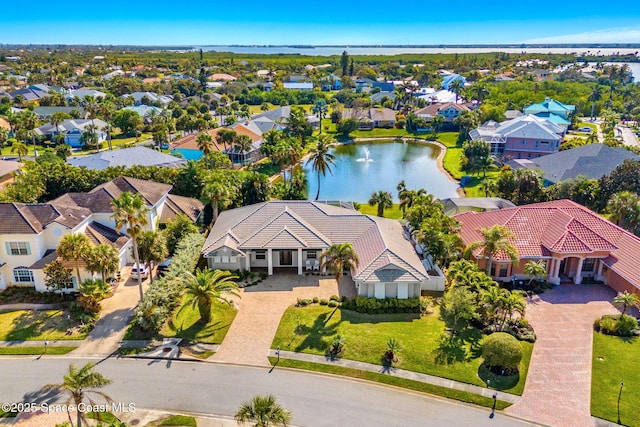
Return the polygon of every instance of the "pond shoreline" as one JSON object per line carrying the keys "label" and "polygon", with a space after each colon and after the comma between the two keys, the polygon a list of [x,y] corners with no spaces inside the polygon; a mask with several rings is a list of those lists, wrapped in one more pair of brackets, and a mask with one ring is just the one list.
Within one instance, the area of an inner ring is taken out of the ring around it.
{"label": "pond shoreline", "polygon": [[[353,142],[343,143],[339,143],[343,145],[356,144],[363,142],[387,141],[390,140],[405,142],[416,142],[435,146],[439,148],[439,153],[436,160],[438,170],[445,175],[450,182],[453,182],[459,185],[460,181],[454,178],[444,167],[444,158],[447,148],[444,144],[436,140],[428,140],[410,137],[396,137],[392,138],[388,137],[366,137],[362,138],[356,138],[351,141]],[[458,186],[456,190],[457,194],[462,198],[467,197],[462,187]]]}

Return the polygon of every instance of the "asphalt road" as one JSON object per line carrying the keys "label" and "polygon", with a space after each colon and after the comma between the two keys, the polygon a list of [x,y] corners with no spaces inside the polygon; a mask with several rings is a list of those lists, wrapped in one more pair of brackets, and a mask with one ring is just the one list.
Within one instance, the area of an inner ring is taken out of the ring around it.
{"label": "asphalt road", "polygon": [[[531,426],[531,424],[497,413],[493,419],[489,418],[490,410],[410,392],[342,378],[291,371],[277,368],[270,373],[267,369],[192,362],[171,362],[155,360],[123,359],[107,359],[97,364],[97,369],[114,383],[103,390],[116,401],[126,404],[133,403],[138,407],[232,416],[241,403],[258,394],[274,394],[283,405],[293,412],[293,425],[306,426],[496,426]],[[45,384],[60,383],[70,363],[81,364],[87,360],[58,357],[37,359],[33,357],[21,358],[16,357],[0,359],[0,402],[61,402],[61,396],[38,390]]]}
{"label": "asphalt road", "polygon": [[634,146],[638,147],[640,144],[637,137],[631,129],[627,127],[619,127],[617,128],[620,133],[620,134],[623,139],[625,145]]}

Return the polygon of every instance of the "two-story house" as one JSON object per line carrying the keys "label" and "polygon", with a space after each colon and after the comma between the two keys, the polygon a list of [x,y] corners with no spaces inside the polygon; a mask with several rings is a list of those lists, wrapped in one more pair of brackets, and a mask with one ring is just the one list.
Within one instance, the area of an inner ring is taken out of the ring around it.
{"label": "two-story house", "polygon": [[[62,236],[71,233],[85,234],[93,245],[105,243],[113,246],[118,251],[120,267],[133,262],[130,238],[124,234],[124,229],[116,231],[111,201],[125,192],[137,193],[142,196],[148,209],[148,224],[145,228],[149,230],[155,230],[158,224],[168,221],[180,213],[185,214],[195,221],[204,207],[198,200],[169,194],[172,186],[133,178],[120,177],[99,186],[87,193],[68,193],[48,203],[34,204],[12,203],[0,203],[0,290],[10,286],[25,286],[32,287],[39,291],[47,291],[43,268],[52,261],[58,258],[56,250]],[[76,289],[79,282],[91,277],[91,273],[82,267],[78,278],[74,268],[72,282],[67,286],[70,291]]]}
{"label": "two-story house", "polygon": [[423,118],[430,123],[433,117],[437,115],[444,117],[444,123],[442,129],[445,130],[457,130],[458,127],[453,123],[458,116],[465,111],[469,111],[471,110],[469,106],[464,104],[459,104],[452,102],[446,103],[434,103],[416,111],[415,113],[419,118]]}
{"label": "two-story house", "polygon": [[510,159],[530,159],[558,152],[566,130],[561,126],[542,118],[529,114],[500,123],[489,121],[469,133],[471,139],[483,141],[491,145],[491,154]]}

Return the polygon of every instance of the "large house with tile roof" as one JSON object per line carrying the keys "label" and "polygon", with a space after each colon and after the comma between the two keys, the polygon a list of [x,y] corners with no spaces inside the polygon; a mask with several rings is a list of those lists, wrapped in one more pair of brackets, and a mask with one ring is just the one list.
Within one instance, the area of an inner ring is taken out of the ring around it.
{"label": "large house with tile roof", "polygon": [[76,167],[83,167],[93,170],[103,170],[109,167],[155,166],[160,167],[177,168],[183,166],[188,162],[184,159],[166,154],[156,150],[142,146],[135,146],[114,150],[104,151],[90,155],[68,158],[67,163]]}
{"label": "large house with tile roof", "polygon": [[[115,223],[111,216],[113,212],[111,201],[125,192],[137,193],[142,196],[149,211],[146,229],[155,230],[158,223],[167,222],[178,214],[184,214],[195,221],[204,207],[198,200],[169,194],[172,186],[133,178],[120,177],[101,185],[86,193],[68,193],[48,203],[31,204],[15,203],[0,203],[0,290],[10,286],[24,286],[33,287],[39,291],[47,291],[43,267],[57,258],[56,248],[62,236],[71,233],[85,234],[94,245],[105,243],[115,247],[119,254],[120,267],[133,262],[130,239],[120,230],[115,230]],[[73,282],[69,284],[69,290],[77,289],[77,283],[92,276],[82,267],[80,281],[73,269]]]}
{"label": "large house with tile roof", "polygon": [[419,296],[422,290],[444,290],[444,278],[429,274],[426,262],[419,257],[399,222],[362,214],[354,210],[311,201],[272,201],[224,211],[219,216],[204,245],[202,252],[210,268],[230,270],[265,271],[271,276],[276,271],[303,274],[307,271],[321,271],[321,253],[331,245],[350,242],[359,258],[359,265],[351,273],[359,296],[382,298],[388,297],[407,298]]}
{"label": "large house with tile roof", "polygon": [[[491,276],[497,280],[506,281],[527,277],[522,270],[528,261],[542,261],[546,262],[548,282],[556,284],[569,281],[580,285],[585,278],[592,278],[603,282],[617,291],[628,291],[640,294],[640,270],[638,266],[638,254],[640,254],[640,238],[605,219],[577,203],[567,200],[558,200],[515,207],[489,212],[466,212],[453,217],[461,223],[460,235],[465,245],[483,240],[479,229],[499,225],[507,227],[516,236],[509,241],[517,248],[519,255],[519,263],[515,266],[504,253],[497,254],[492,265]],[[485,268],[487,261],[478,249],[473,255],[480,266]]]}
{"label": "large house with tile roof", "polygon": [[546,119],[529,114],[499,123],[492,120],[469,132],[470,140],[486,142],[490,144],[491,154],[507,158],[528,159],[558,152],[566,130],[565,128]]}

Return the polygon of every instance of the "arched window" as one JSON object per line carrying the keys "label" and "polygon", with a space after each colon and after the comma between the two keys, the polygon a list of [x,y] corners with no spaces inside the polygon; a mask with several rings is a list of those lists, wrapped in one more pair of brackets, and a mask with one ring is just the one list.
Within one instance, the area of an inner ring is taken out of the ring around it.
{"label": "arched window", "polygon": [[20,266],[13,269],[14,282],[19,283],[33,283],[34,279],[33,272],[24,266]]}

